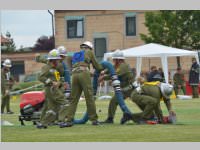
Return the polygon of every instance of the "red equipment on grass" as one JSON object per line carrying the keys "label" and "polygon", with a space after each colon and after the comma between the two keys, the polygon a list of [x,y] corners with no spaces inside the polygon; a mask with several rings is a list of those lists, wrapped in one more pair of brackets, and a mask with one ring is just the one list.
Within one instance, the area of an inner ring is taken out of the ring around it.
{"label": "red equipment on grass", "polygon": [[25,125],[24,123],[24,119],[26,121],[33,121],[34,125],[40,118],[41,112],[40,112],[42,107],[45,100],[45,93],[42,91],[30,91],[32,92],[27,92],[21,95],[20,110],[19,122],[20,121],[21,121],[21,125]]}

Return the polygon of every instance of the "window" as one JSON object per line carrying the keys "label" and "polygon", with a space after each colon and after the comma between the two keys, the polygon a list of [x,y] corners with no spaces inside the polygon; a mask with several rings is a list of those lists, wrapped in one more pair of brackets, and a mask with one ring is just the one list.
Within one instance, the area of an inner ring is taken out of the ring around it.
{"label": "window", "polygon": [[126,36],[136,36],[136,16],[128,16],[130,17],[126,17]]}
{"label": "window", "polygon": [[95,38],[94,41],[95,51],[95,55],[97,59],[97,61],[100,61],[98,62],[102,61],[103,57],[104,57],[104,53],[106,53],[107,49],[107,47],[106,38]]}
{"label": "window", "polygon": [[78,19],[80,20],[67,20],[67,38],[83,38],[84,34],[84,30],[83,19]]}

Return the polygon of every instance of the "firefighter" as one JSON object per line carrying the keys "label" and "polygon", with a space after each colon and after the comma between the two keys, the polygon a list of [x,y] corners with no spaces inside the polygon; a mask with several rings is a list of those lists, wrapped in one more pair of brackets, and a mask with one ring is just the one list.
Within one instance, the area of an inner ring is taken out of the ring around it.
{"label": "firefighter", "polygon": [[[134,88],[133,92],[131,94],[131,100],[137,104],[142,111],[141,113],[136,113],[132,114],[132,116],[128,114],[124,114],[121,120],[121,124],[123,124],[129,120],[133,120],[135,122],[139,124],[144,124],[148,123],[145,121],[153,119],[152,118],[152,116],[155,112],[156,118],[157,116],[158,123],[165,123],[163,115],[160,104],[160,99],[163,98],[167,108],[170,115],[176,115],[174,111],[172,110],[172,106],[170,100],[170,94],[171,96],[173,90],[173,86],[169,84],[165,83],[156,82],[152,83],[144,82],[144,79],[142,79],[142,82],[144,83],[141,83],[138,85],[142,84],[141,86],[133,86]],[[140,79],[141,81],[141,78],[139,78]]]}
{"label": "firefighter", "polygon": [[174,88],[176,96],[177,96],[180,89],[182,89],[184,96],[186,93],[185,81],[184,74],[182,72],[180,67],[178,67],[177,70],[177,72],[175,73],[173,77],[174,83]]}
{"label": "firefighter", "polygon": [[93,44],[89,41],[86,41],[80,45],[81,51],[75,53],[72,58],[72,90],[71,92],[72,100],[68,109],[67,114],[67,121],[59,126],[62,128],[63,127],[69,127],[73,126],[73,122],[78,102],[82,92],[83,91],[85,96],[87,109],[89,119],[92,123],[92,125],[99,125],[98,118],[96,111],[95,101],[94,100],[93,96],[93,92],[90,74],[89,68],[91,63],[92,64],[94,68],[100,71],[102,70],[102,67],[96,60],[94,53],[92,52],[93,48]]}
{"label": "firefighter", "polygon": [[55,50],[51,50],[48,55],[48,62],[44,67],[43,65],[41,73],[38,80],[45,84],[45,91],[46,105],[46,109],[44,117],[42,118],[40,123],[37,124],[37,128],[41,129],[42,128],[47,128],[47,126],[58,118],[57,116],[59,116],[59,111],[65,104],[65,99],[62,88],[63,88],[64,85],[60,77],[60,73],[57,69],[57,67],[59,63],[60,58],[58,50],[54,49]]}
{"label": "firefighter", "polygon": [[[133,74],[131,69],[129,65],[125,62],[125,58],[123,54],[120,50],[116,50],[112,57],[115,69],[117,74],[120,81],[120,85],[121,89],[122,89],[127,86],[131,84],[134,80]],[[106,120],[102,123],[113,123],[114,121],[113,122],[114,117],[118,104],[115,94],[111,99],[109,104],[108,111],[108,116]],[[105,74],[105,71],[103,71],[102,70],[101,75],[99,78],[99,82],[102,82],[102,80],[106,80],[110,79],[110,76]],[[122,90],[124,98],[125,99],[129,97],[130,97],[131,91],[131,90],[124,91]]]}
{"label": "firefighter", "polygon": [[[65,79],[64,80],[64,84],[65,88],[63,88],[63,93],[65,94],[65,98],[69,100],[71,99],[70,95],[71,89],[71,80],[69,68],[67,64],[65,63],[67,54],[67,51],[65,47],[64,46],[60,46],[56,49],[59,51],[59,54],[61,58],[57,66],[57,70],[60,72],[61,78]],[[36,57],[36,61],[38,62],[47,64],[48,63],[48,59],[46,59],[39,54],[37,52]],[[47,105],[45,101],[43,108],[42,107],[41,119],[39,120],[42,120],[45,115],[46,109],[47,109]],[[59,116],[58,120],[63,120],[65,116],[64,114],[66,114],[66,112],[63,112],[62,115]],[[61,109],[64,111],[66,111],[66,109]],[[64,116],[62,116],[63,114]]]}
{"label": "firefighter", "polygon": [[10,94],[9,96],[10,90],[11,90],[14,83],[14,77],[11,75],[10,70],[11,66],[12,68],[11,61],[10,59],[6,59],[3,63],[3,66],[1,70],[1,89],[2,97],[1,110],[1,114],[5,113],[4,112],[5,107],[6,107],[7,113],[8,114],[13,114],[14,112],[10,110]]}
{"label": "firefighter", "polygon": [[[66,61],[67,53],[67,51],[65,47],[64,46],[60,46],[56,49],[59,51],[60,58],[61,56],[60,62],[57,67],[57,68],[60,73],[63,78],[64,76],[64,79],[68,87],[69,85],[69,88],[71,83],[70,74],[70,70],[68,66],[65,61]],[[43,57],[38,53],[36,55],[36,62],[44,63],[47,64],[48,60]]]}

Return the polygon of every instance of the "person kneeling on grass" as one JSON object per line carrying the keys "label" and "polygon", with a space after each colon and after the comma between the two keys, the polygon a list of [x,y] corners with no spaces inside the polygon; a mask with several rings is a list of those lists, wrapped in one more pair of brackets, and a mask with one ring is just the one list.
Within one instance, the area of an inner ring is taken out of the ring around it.
{"label": "person kneeling on grass", "polygon": [[[160,104],[160,99],[163,99],[166,105],[169,112],[170,116],[174,116],[176,115],[174,111],[172,110],[172,106],[170,100],[170,95],[172,94],[173,90],[173,86],[169,84],[158,82],[144,82],[144,79],[142,78],[138,78],[137,83],[138,81],[141,85],[137,87],[138,83],[134,85],[135,89],[132,91],[131,96],[131,100],[136,103],[138,107],[143,111],[139,113],[135,113],[131,115],[125,113],[122,118],[121,120],[121,124],[125,124],[127,121],[132,120],[136,123],[139,124],[145,124],[149,123],[151,124],[162,123],[166,123],[170,120],[167,119],[169,118],[163,117],[163,115]],[[156,121],[150,121],[153,117],[154,119],[156,116]]]}
{"label": "person kneeling on grass", "polygon": [[57,69],[57,68],[60,58],[58,50],[54,49],[55,50],[51,50],[48,55],[48,62],[42,69],[41,73],[38,80],[45,84],[45,89],[46,105],[47,105],[45,110],[44,112],[44,116],[39,124],[38,122],[36,127],[39,129],[46,129],[49,124],[53,122],[61,115],[62,109],[65,109],[65,102],[66,104],[65,97],[63,91],[63,89],[64,85],[62,80],[61,82],[60,74]]}

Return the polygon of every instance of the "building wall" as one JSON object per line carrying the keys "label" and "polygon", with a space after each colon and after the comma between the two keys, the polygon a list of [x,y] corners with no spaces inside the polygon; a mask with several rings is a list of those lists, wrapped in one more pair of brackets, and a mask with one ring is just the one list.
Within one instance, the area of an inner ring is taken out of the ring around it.
{"label": "building wall", "polygon": [[[24,61],[25,73],[26,74],[30,74],[41,70],[41,69],[44,64],[40,63],[37,63],[35,60],[35,53],[33,52],[31,53],[18,53],[6,54],[2,54],[1,57],[1,61],[4,61],[6,59],[10,59],[12,61]],[[42,52],[41,55],[48,53],[46,52]]]}
{"label": "building wall", "polygon": [[[140,39],[140,33],[147,34],[149,30],[144,26],[145,20],[145,11],[131,10],[125,11],[127,10],[116,10],[118,11],[113,10],[109,11],[109,10],[85,11],[61,11],[57,10],[59,11],[55,11],[55,25],[56,35],[55,33],[56,46],[63,45],[70,51],[79,51],[79,46],[82,42],[86,40],[93,41],[95,34],[103,33],[107,35],[107,41],[108,47],[107,45],[108,52],[116,49],[123,49],[138,46],[145,43]],[[84,38],[78,39],[67,39],[66,27],[66,23],[65,16],[85,16]],[[136,14],[137,31],[137,35],[133,37],[129,37],[125,35],[125,13],[135,12]],[[143,58],[142,67],[142,71],[148,71],[152,65],[156,65],[158,67],[162,67],[161,62],[159,58]],[[186,74],[186,78],[188,78],[188,72],[190,68],[191,64],[191,57],[181,57],[181,62],[183,70]],[[168,65],[170,72],[174,73],[177,67],[176,62],[176,57],[172,58],[168,58]],[[135,67],[136,60],[133,58],[127,60],[131,66],[131,67]]]}
{"label": "building wall", "polygon": [[[103,33],[107,35],[107,42],[108,44],[107,48],[109,51],[117,49],[122,49],[140,45],[144,43],[140,38],[139,34],[142,33],[147,33],[147,29],[145,27],[144,23],[145,19],[144,16],[144,11],[123,11],[125,10],[113,11],[100,10],[98,11],[55,11],[55,27],[56,35],[55,33],[56,46],[63,45],[68,48],[69,51],[75,51],[79,50],[79,46],[82,42],[86,40],[93,41],[95,34],[101,34]],[[76,39],[67,39],[66,26],[66,22],[65,17],[67,16],[83,16],[85,17],[84,21],[84,38]],[[127,37],[125,34],[125,14],[131,12],[136,13],[137,31],[137,35],[133,37]]]}

